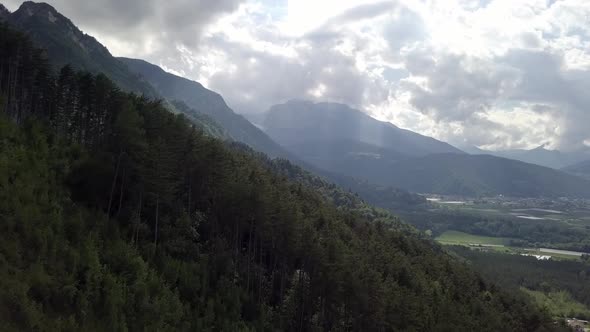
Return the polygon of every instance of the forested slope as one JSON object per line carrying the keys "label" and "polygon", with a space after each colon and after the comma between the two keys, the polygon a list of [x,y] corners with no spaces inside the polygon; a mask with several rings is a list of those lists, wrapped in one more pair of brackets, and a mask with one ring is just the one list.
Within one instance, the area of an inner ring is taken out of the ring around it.
{"label": "forested slope", "polygon": [[170,113],[160,103],[121,92],[105,76],[73,71],[66,66],[53,78],[42,54],[22,35],[0,25],[0,173],[0,329],[4,331],[112,330],[289,331],[342,330],[365,331],[403,330],[410,331],[530,331],[552,329],[545,316],[525,300],[490,286],[468,267],[454,260],[432,243],[397,227],[395,222],[365,216],[350,207],[337,208],[306,185],[288,180],[249,154],[232,149],[191,125],[184,117]]}

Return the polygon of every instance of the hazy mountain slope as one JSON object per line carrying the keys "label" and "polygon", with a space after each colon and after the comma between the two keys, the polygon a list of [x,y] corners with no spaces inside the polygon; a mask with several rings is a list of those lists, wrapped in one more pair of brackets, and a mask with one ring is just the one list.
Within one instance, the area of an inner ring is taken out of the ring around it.
{"label": "hazy mountain slope", "polygon": [[399,162],[392,171],[390,177],[384,180],[388,183],[415,192],[424,192],[446,194],[469,195],[496,195],[500,194],[512,196],[541,197],[557,197],[561,196],[582,197],[590,197],[590,182],[583,179],[557,170],[513,160],[487,155],[437,154]]}
{"label": "hazy mountain slope", "polygon": [[272,156],[287,156],[286,151],[272,140],[261,130],[255,126],[242,116],[237,114],[232,110],[228,106],[220,95],[203,87],[200,83],[168,73],[159,67],[142,60],[124,58],[120,58],[121,61],[127,64],[132,71],[145,77],[156,89],[163,96],[169,99],[182,101],[191,108],[201,113],[206,114],[216,121],[226,130],[230,137],[237,141],[245,143],[257,150],[268,154]]}
{"label": "hazy mountain slope", "polygon": [[357,141],[342,140],[340,141],[309,141],[294,145],[288,146],[288,150],[314,166],[335,173],[368,180],[374,183],[380,183],[380,180],[388,174],[395,163],[402,160],[408,159],[408,156],[400,153]]}
{"label": "hazy mountain slope", "polygon": [[209,136],[224,140],[229,139],[230,137],[226,130],[209,116],[205,114],[197,112],[189,107],[182,101],[173,100],[170,103],[174,111],[183,114],[192,122],[200,125],[201,129]]}
{"label": "hazy mountain slope", "polygon": [[126,65],[111,55],[109,51],[93,37],[83,33],[68,19],[51,6],[45,3],[38,3],[27,1],[22,4],[18,10],[11,14],[6,16],[6,20],[18,29],[27,33],[38,46],[47,50],[48,57],[56,69],[68,64],[80,69],[94,73],[103,73],[120,86],[124,90],[139,93],[151,97],[158,97],[154,89],[138,75],[131,72]]}
{"label": "hazy mountain slope", "polygon": [[462,151],[446,143],[407,130],[401,129],[389,123],[378,121],[360,111],[352,109],[346,105],[333,103],[314,103],[306,101],[291,101],[284,104],[274,106],[268,111],[262,124],[266,132],[276,141],[286,147],[312,142],[316,144],[324,142],[347,141],[355,141],[394,151],[400,154],[412,156],[420,156],[435,153],[461,153]]}
{"label": "hazy mountain slope", "polygon": [[589,152],[584,150],[566,152],[558,150],[552,150],[546,149],[543,145],[534,149],[527,150],[523,149],[492,151],[484,150],[473,147],[463,150],[472,154],[487,154],[521,161],[551,168],[560,169],[564,167],[581,161],[590,158]]}
{"label": "hazy mountain slope", "polygon": [[590,160],[585,160],[587,161],[580,162],[563,168],[562,170],[569,173],[590,179]]}

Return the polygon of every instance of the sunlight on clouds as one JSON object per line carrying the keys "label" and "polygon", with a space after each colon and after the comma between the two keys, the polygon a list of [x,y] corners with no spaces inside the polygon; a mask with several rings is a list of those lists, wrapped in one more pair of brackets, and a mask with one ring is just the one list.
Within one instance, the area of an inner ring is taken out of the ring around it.
{"label": "sunlight on clouds", "polygon": [[362,0],[288,0],[288,13],[284,21],[279,24],[283,32],[289,35],[296,36],[300,36],[320,26],[331,18],[349,9],[362,5],[370,3],[375,3],[380,1]]}
{"label": "sunlight on clouds", "polygon": [[326,92],[327,88],[325,84],[321,83],[317,86],[317,87],[308,91],[308,94],[316,98],[321,98]]}

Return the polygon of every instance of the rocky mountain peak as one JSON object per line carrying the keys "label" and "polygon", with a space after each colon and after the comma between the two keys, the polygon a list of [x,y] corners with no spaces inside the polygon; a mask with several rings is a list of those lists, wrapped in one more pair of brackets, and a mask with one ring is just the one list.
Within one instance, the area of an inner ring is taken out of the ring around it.
{"label": "rocky mountain peak", "polygon": [[33,18],[39,19],[43,19],[47,20],[52,23],[57,23],[59,20],[67,25],[72,26],[74,25],[71,22],[59,13],[55,8],[50,5],[46,3],[39,3],[31,1],[25,1],[14,14],[20,20]]}

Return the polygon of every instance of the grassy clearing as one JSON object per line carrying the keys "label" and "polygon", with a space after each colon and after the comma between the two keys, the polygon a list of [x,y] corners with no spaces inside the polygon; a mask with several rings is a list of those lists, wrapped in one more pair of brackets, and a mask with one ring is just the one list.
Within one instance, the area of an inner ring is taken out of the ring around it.
{"label": "grassy clearing", "polygon": [[464,245],[475,244],[488,245],[503,246],[508,245],[509,239],[505,238],[495,237],[491,237],[475,235],[457,231],[446,231],[438,237],[435,240],[443,244],[458,245]]}
{"label": "grassy clearing", "polygon": [[539,291],[535,291],[524,288],[521,288],[524,292],[533,298],[538,305],[547,309],[554,317],[575,317],[590,318],[590,310],[588,307],[572,298],[572,297],[568,292],[564,291],[545,293]]}

